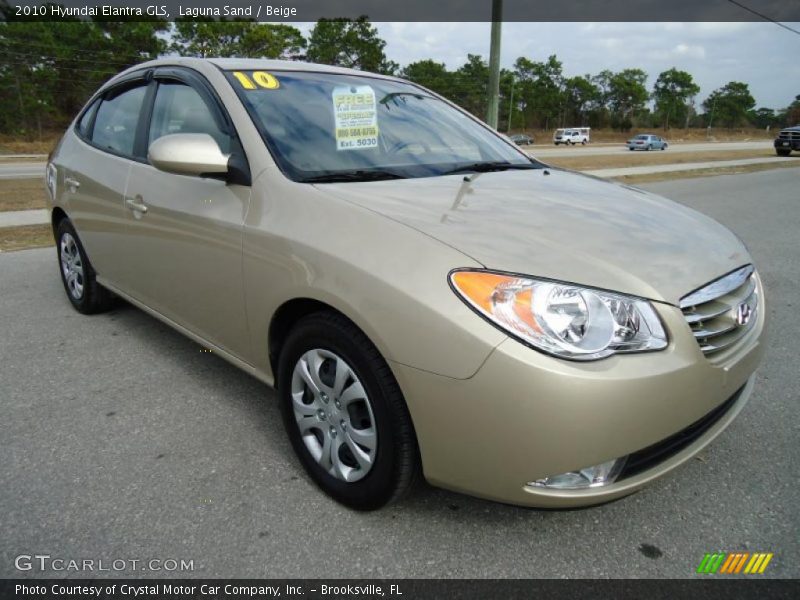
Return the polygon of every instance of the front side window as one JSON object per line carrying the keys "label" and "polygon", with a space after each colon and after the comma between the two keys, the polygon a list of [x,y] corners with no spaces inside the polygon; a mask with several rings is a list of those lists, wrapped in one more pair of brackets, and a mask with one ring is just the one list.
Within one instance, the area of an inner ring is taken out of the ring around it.
{"label": "front side window", "polygon": [[133,156],[134,145],[139,116],[146,89],[143,85],[118,93],[113,93],[104,98],[97,111],[91,139],[94,144],[103,149],[127,156]]}
{"label": "front side window", "polygon": [[365,76],[299,72],[227,72],[228,77],[263,136],[272,154],[285,174],[296,181],[318,180],[327,176],[352,175],[354,179],[365,173],[396,178],[433,176],[476,163],[522,168],[534,166],[530,158],[478,124],[465,114],[419,88],[410,84]]}
{"label": "front side window", "polygon": [[157,139],[169,134],[204,133],[210,135],[216,141],[223,153],[229,153],[231,143],[230,136],[224,133],[219,127],[210,109],[202,97],[194,88],[179,82],[168,81],[159,83],[155,99],[149,133],[148,145]]}

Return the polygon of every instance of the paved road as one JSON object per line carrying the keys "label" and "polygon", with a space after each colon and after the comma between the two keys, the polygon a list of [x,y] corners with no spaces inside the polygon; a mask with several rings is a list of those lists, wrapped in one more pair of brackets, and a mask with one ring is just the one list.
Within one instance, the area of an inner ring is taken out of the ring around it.
{"label": "paved road", "polygon": [[[538,145],[523,148],[530,154],[537,157],[570,156],[630,154],[626,147],[621,144],[607,145],[603,144],[585,146],[562,146]],[[752,142],[689,143],[685,144],[679,143],[671,144],[667,152],[697,152],[713,150],[749,150],[768,149],[772,147],[772,141],[756,141]],[[0,163],[0,179],[22,179],[44,177],[45,162]]]}
{"label": "paved road", "polygon": [[50,211],[47,209],[31,209],[33,210],[10,211],[4,211],[0,212],[0,228],[40,224],[46,224],[50,222]]}
{"label": "paved road", "polygon": [[796,165],[800,166],[800,157],[796,156],[783,157],[773,156],[768,157],[715,161],[708,161],[688,163],[678,163],[659,165],[648,165],[629,167],[596,169],[581,171],[587,174],[607,178],[635,175],[651,174],[710,169],[714,169],[785,162],[791,161]]}
{"label": "paved road", "polygon": [[319,493],[301,472],[280,425],[274,395],[265,387],[138,310],[125,305],[105,316],[81,317],[69,307],[59,281],[53,249],[0,254],[0,532],[0,577],[14,576],[13,558],[22,553],[44,553],[66,558],[140,559],[149,557],[194,559],[195,575],[211,576],[602,577],[691,577],[705,551],[742,550],[775,552],[768,574],[785,577],[800,577],[800,555],[797,483],[800,479],[800,407],[797,389],[798,298],[800,294],[800,207],[797,192],[800,168],[777,171],[659,183],[647,186],[714,216],[742,236],[758,262],[769,292],[772,342],[751,401],[735,424],[705,452],[673,475],[635,495],[601,507],[569,511],[539,511],[500,505],[422,486],[409,500],[373,514],[350,513]]}
{"label": "paved road", "polygon": [[0,162],[0,179],[35,179],[44,177],[45,166],[45,162],[30,162],[4,163]]}
{"label": "paved road", "polygon": [[[601,155],[634,155],[623,143],[609,145],[604,144],[581,146],[559,146],[547,145],[523,147],[530,155],[537,157],[572,156]],[[737,142],[670,143],[665,153],[686,152],[698,152],[734,150],[767,150],[772,148],[772,141],[766,140],[759,141]]]}

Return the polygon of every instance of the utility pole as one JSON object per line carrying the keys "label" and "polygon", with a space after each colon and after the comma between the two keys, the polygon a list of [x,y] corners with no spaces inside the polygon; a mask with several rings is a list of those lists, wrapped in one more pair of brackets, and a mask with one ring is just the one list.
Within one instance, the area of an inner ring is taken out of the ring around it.
{"label": "utility pole", "polygon": [[513,108],[513,102],[515,87],[515,77],[512,72],[512,82],[510,94],[509,108],[507,129],[507,133],[511,133],[510,132],[512,126]]}
{"label": "utility pole", "polygon": [[487,116],[486,120],[487,124],[497,130],[498,124],[499,84],[500,58],[502,14],[502,0],[492,0],[492,17],[489,74],[488,101],[487,106]]}
{"label": "utility pole", "polygon": [[714,98],[710,115],[707,127],[707,139],[710,139],[711,135],[712,125],[714,115],[716,104],[717,96],[714,96]]}

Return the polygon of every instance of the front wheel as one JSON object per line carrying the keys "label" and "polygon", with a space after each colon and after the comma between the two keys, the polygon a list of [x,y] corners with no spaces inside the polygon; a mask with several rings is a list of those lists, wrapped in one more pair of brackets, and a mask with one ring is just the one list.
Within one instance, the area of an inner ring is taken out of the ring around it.
{"label": "front wheel", "polygon": [[96,274],[88,258],[77,234],[69,219],[65,218],[58,225],[56,229],[56,243],[61,277],[68,299],[75,309],[84,314],[92,314],[102,312],[111,308],[112,294],[96,282]]}
{"label": "front wheel", "polygon": [[791,151],[790,149],[786,149],[778,148],[777,150],[776,148],[776,153],[778,156],[785,157],[790,155]]}
{"label": "front wheel", "polygon": [[340,503],[357,510],[374,510],[402,496],[417,478],[419,461],[415,433],[403,396],[387,364],[373,344],[355,325],[337,313],[319,312],[302,319],[291,332],[280,355],[278,374],[278,387],[284,423],[293,447],[305,470],[318,486]]}

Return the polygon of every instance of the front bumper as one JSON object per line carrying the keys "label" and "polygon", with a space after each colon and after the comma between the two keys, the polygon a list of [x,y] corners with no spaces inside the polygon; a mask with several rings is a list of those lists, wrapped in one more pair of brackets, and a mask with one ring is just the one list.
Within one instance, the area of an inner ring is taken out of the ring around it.
{"label": "front bumper", "polygon": [[[700,351],[679,308],[666,305],[656,306],[672,338],[667,349],[659,352],[619,355],[600,361],[584,363],[555,359],[507,338],[489,356],[479,371],[469,379],[455,380],[395,363],[391,364],[405,395],[416,429],[425,476],[434,485],[480,497],[520,505],[547,507],[571,507],[605,502],[629,494],[688,460],[726,428],[746,403],[753,387],[754,373],[764,353],[764,306],[762,301],[756,326],[731,350],[710,360]],[[606,486],[579,490],[558,490],[527,486],[529,482],[637,453],[641,460],[653,448],[663,447],[672,437],[698,423],[727,401],[727,405],[697,433],[650,462],[642,460],[643,468]]]}
{"label": "front bumper", "polygon": [[800,138],[790,139],[783,139],[779,138],[774,140],[774,147],[777,149],[784,149],[782,150],[790,149],[796,151],[800,151]]}

